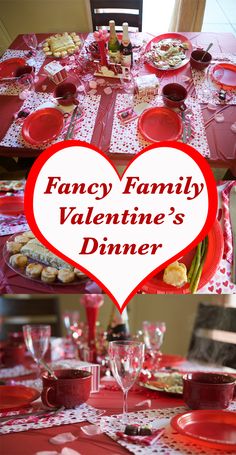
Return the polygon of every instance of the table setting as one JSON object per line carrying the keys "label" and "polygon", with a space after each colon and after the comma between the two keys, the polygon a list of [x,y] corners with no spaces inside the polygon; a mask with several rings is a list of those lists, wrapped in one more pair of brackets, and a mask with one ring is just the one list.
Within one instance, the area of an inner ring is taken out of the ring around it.
{"label": "table setting", "polygon": [[[81,272],[58,258],[47,250],[35,237],[29,229],[24,213],[24,190],[25,180],[10,181],[0,181],[0,243],[2,251],[2,257],[0,261],[1,288],[4,293],[56,293],[60,292],[71,293],[77,292],[92,293],[102,293],[100,287]],[[234,265],[236,263],[234,242],[235,230],[234,222],[236,201],[234,197],[236,185],[235,181],[229,182],[219,181],[217,185],[218,195],[218,211],[217,218],[204,242],[187,254],[161,272],[150,279],[143,285],[139,292],[161,294],[187,294],[191,293],[208,294],[234,294],[236,291]],[[174,272],[175,280],[169,278],[169,272]],[[200,253],[200,260],[198,267],[195,262]],[[205,255],[199,248],[206,248]]]}
{"label": "table setting", "polygon": [[[78,34],[74,32],[53,35],[35,34],[19,36],[0,60],[0,106],[6,113],[6,118],[0,129],[0,146],[2,155],[27,157],[36,156],[48,145],[64,139],[78,139],[90,142],[100,148],[118,164],[127,162],[132,156],[151,143],[161,140],[180,140],[193,146],[212,164],[233,168],[233,161],[235,157],[235,51],[235,37],[225,34],[201,34],[188,33],[184,35],[176,33],[167,33],[154,37],[147,33],[139,33],[129,34],[132,45],[132,68],[120,63],[114,53],[109,50],[110,36],[107,31],[101,34]],[[220,137],[223,130],[227,135],[227,147]],[[50,124],[50,128],[46,133],[43,124]],[[217,142],[212,137],[212,133],[217,134]],[[154,122],[158,128],[149,128]],[[70,132],[70,128],[74,122],[74,128]],[[15,76],[19,70],[22,74]]]}
{"label": "table setting", "polygon": [[[179,355],[161,353],[161,349],[167,329],[165,321],[143,321],[141,328],[133,334],[116,330],[114,324],[112,331],[113,341],[109,341],[112,333],[97,326],[100,304],[95,297],[85,296],[82,304],[91,309],[93,301],[93,315],[88,310],[86,323],[80,323],[79,313],[65,313],[64,318],[65,327],[68,327],[68,318],[73,321],[67,341],[76,344],[76,352],[73,357],[51,361],[53,352],[58,344],[51,345],[51,359],[47,350],[51,340],[50,325],[25,325],[20,333],[9,332],[5,347],[1,345],[1,355],[15,341],[21,339],[25,349],[25,359],[18,358],[19,367],[26,366],[25,376],[15,376],[16,366],[3,359],[0,369],[0,433],[3,446],[9,455],[16,450],[17,441],[29,441],[33,438],[34,442],[19,450],[19,453],[34,454],[49,453],[82,454],[97,446],[99,454],[109,450],[113,453],[125,453],[125,449],[134,454],[147,453],[219,454],[235,452],[236,418],[235,392],[236,370],[219,365],[190,361]],[[82,354],[83,350],[88,350],[93,363],[89,362],[85,365]],[[103,350],[99,341],[98,329],[103,332]],[[91,382],[94,376],[96,381]]]}

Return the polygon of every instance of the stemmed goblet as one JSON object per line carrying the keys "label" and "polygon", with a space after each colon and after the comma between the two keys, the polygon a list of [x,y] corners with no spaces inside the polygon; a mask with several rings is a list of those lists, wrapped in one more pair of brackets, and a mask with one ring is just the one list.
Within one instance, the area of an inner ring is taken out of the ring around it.
{"label": "stemmed goblet", "polygon": [[51,334],[51,329],[50,325],[40,325],[34,324],[36,325],[24,325],[23,330],[24,338],[26,346],[29,352],[37,364],[38,368],[38,378],[40,375],[40,364],[48,348]]}
{"label": "stemmed goblet", "polygon": [[164,334],[166,330],[166,327],[165,322],[155,321],[157,322],[143,321],[143,331],[142,329],[143,334],[143,338],[147,353],[150,354],[150,355],[153,360],[153,370],[158,369],[158,366],[160,358],[160,349],[163,342]]}
{"label": "stemmed goblet", "polygon": [[133,385],[137,379],[141,370],[144,359],[144,344],[140,342],[132,341],[113,341],[109,343],[109,347],[108,351],[109,357],[112,373],[118,384],[121,388],[123,392],[124,396],[123,403],[123,417],[126,421],[126,416],[128,409],[127,401],[128,397],[128,393],[130,389]]}

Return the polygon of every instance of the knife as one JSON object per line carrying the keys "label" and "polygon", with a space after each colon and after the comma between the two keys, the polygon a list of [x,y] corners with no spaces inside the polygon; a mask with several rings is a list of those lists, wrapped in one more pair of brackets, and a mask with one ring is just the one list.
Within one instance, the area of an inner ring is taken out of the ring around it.
{"label": "knife", "polygon": [[229,208],[230,214],[231,228],[232,232],[233,246],[233,257],[232,272],[231,279],[232,277],[232,282],[236,284],[236,186],[233,186],[230,192]]}
{"label": "knife", "polygon": [[75,120],[76,114],[77,116],[77,112],[79,108],[79,107],[77,104],[73,111],[67,132],[65,137],[65,141],[66,140],[70,139],[71,135],[72,128],[73,129],[74,129],[74,125],[73,125]]}

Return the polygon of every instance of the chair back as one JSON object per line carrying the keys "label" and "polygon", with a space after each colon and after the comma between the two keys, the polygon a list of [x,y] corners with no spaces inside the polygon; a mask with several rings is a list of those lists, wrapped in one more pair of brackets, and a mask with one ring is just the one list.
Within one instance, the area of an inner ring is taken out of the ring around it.
{"label": "chair back", "polygon": [[230,307],[225,307],[200,303],[198,309],[189,348],[188,357],[189,360],[195,360],[227,366],[232,368],[236,368],[236,308]]}
{"label": "chair back", "polygon": [[134,29],[134,31],[142,31],[142,20],[143,4],[143,0],[90,0],[91,11],[93,27],[93,30],[96,30],[102,27],[108,27],[109,20],[114,20],[116,24],[116,30],[122,29],[123,22],[128,22],[130,28]]}

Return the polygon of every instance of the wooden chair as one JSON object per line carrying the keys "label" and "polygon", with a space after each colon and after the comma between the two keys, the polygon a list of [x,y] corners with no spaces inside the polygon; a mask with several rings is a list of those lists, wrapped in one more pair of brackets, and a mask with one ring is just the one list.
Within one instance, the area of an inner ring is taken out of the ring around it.
{"label": "wooden chair", "polygon": [[93,30],[103,27],[108,27],[109,21],[111,19],[115,21],[117,30],[122,28],[122,22],[128,22],[129,28],[133,28],[137,31],[142,31],[142,22],[143,0],[90,0],[91,11],[92,17],[93,26]]}
{"label": "wooden chair", "polygon": [[7,338],[8,332],[21,331],[24,324],[50,324],[52,332],[52,336],[61,336],[61,331],[59,309],[59,301],[57,297],[38,298],[21,298],[7,297],[2,296],[0,299],[0,315],[1,335],[0,339],[3,340]]}
{"label": "wooden chair", "polygon": [[198,307],[198,310],[189,347],[188,359],[201,361],[209,363],[213,363],[234,368],[236,368],[236,308],[230,307],[225,307],[200,303]]}

